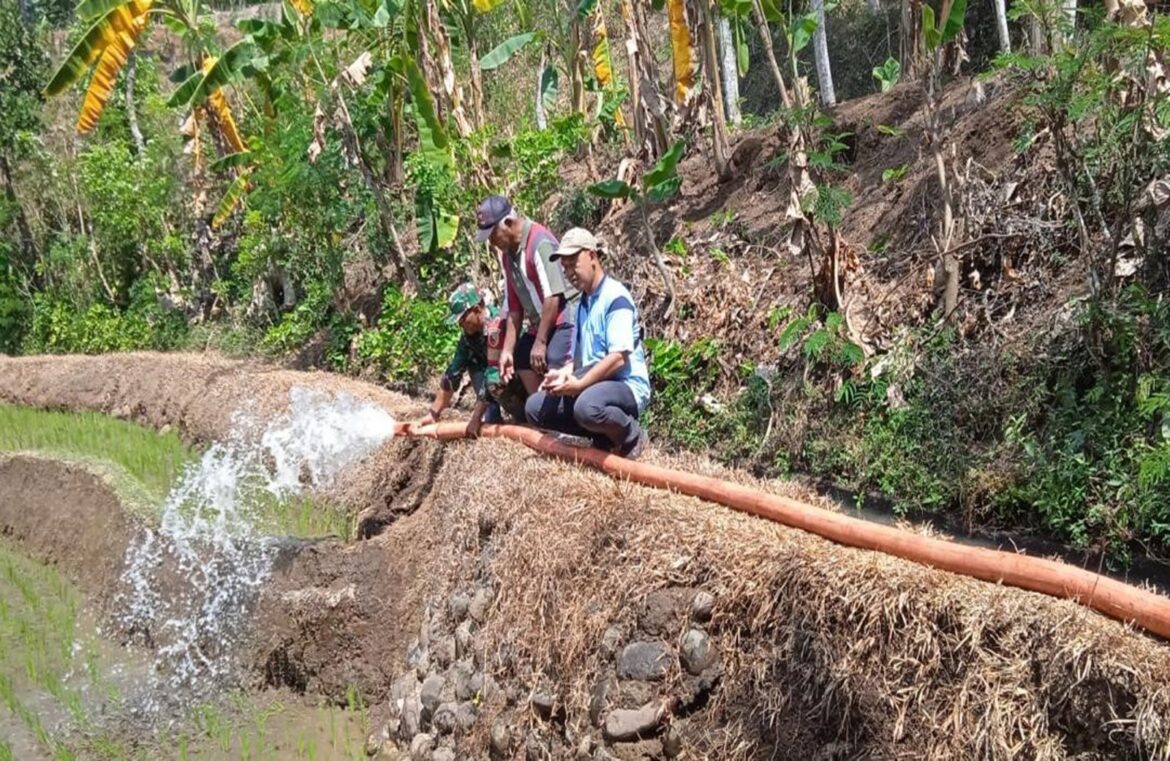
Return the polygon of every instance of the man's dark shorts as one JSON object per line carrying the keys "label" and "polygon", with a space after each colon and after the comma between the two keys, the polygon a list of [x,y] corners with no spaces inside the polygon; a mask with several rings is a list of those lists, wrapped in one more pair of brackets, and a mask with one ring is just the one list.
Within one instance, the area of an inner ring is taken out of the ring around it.
{"label": "man's dark shorts", "polygon": [[[549,368],[556,369],[572,364],[574,351],[574,343],[576,331],[575,325],[568,323],[555,327],[548,342],[546,355]],[[526,332],[518,339],[514,352],[515,366],[517,370],[531,370],[531,353],[535,340],[535,335]]]}

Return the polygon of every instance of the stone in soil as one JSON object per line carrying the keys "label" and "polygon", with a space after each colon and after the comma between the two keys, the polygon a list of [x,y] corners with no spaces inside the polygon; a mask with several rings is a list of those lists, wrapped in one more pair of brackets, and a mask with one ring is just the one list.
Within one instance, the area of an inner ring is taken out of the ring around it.
{"label": "stone in soil", "polygon": [[497,758],[505,758],[509,756],[511,748],[512,736],[510,727],[507,721],[501,718],[497,718],[493,723],[490,732],[490,746],[492,754]]}
{"label": "stone in soil", "polygon": [[700,590],[695,596],[692,603],[691,612],[692,619],[698,623],[706,623],[712,619],[714,611],[715,599],[713,595],[706,591]]}
{"label": "stone in soil", "polygon": [[432,736],[424,733],[415,735],[410,744],[410,756],[413,761],[430,761],[434,746],[434,740]]}
{"label": "stone in soil", "polygon": [[656,729],[663,714],[663,704],[657,701],[652,701],[637,709],[617,709],[609,713],[605,718],[604,731],[605,738],[612,742],[618,742],[635,740],[642,736],[651,734]]}
{"label": "stone in soil", "polygon": [[422,684],[420,695],[422,709],[423,721],[428,720],[434,713],[442,701],[442,693],[446,685],[446,681],[441,675],[433,674],[426,678]]}
{"label": "stone in soil", "polygon": [[537,690],[531,695],[530,702],[537,715],[546,720],[551,717],[555,703],[555,697],[549,692],[541,690]]}
{"label": "stone in soil", "polygon": [[443,703],[436,709],[432,720],[432,724],[436,731],[444,736],[453,733],[457,725],[456,705],[452,703]]}
{"label": "stone in soil", "polygon": [[618,674],[620,678],[647,681],[654,681],[662,679],[669,669],[671,660],[668,649],[665,643],[658,641],[632,643],[623,648],[618,659]]}
{"label": "stone in soil", "polygon": [[453,636],[445,636],[437,638],[433,644],[433,659],[435,663],[439,668],[444,669],[448,668],[455,659],[456,653],[455,640]]}
{"label": "stone in soil", "polygon": [[450,672],[456,699],[462,701],[471,699],[482,685],[482,675],[477,681],[473,663],[468,658],[455,663]]}
{"label": "stone in soil", "polygon": [[465,658],[471,655],[474,642],[473,621],[463,621],[457,628],[455,634],[456,658]]}
{"label": "stone in soil", "polygon": [[469,701],[464,701],[457,706],[456,711],[456,723],[458,727],[464,731],[468,731],[474,726],[477,716],[477,711],[473,703]]}
{"label": "stone in soil", "polygon": [[399,738],[407,742],[411,742],[413,737],[419,734],[421,727],[421,705],[417,694],[413,693],[404,700],[399,729]]}
{"label": "stone in soil", "polygon": [[601,653],[604,658],[608,659],[614,657],[620,648],[625,638],[622,627],[618,625],[611,625],[606,629],[601,641]]}
{"label": "stone in soil", "polygon": [[459,623],[467,616],[471,603],[471,599],[465,592],[455,592],[451,596],[448,602],[448,611],[451,618],[454,623]]}
{"label": "stone in soil", "polygon": [[702,674],[712,663],[715,657],[715,653],[709,637],[705,632],[697,629],[691,629],[684,635],[680,650],[680,659],[687,672],[696,676]]}
{"label": "stone in soil", "polygon": [[604,714],[608,707],[611,699],[611,695],[617,687],[617,681],[611,676],[607,675],[596,682],[591,692],[589,711],[590,725],[596,727],[600,727]]}

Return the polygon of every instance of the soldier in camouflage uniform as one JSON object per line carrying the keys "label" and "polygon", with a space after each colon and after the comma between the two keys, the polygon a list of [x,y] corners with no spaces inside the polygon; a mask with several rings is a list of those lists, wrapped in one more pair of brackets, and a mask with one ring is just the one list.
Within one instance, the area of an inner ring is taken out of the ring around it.
{"label": "soldier in camouflage uniform", "polygon": [[494,307],[487,306],[478,290],[472,284],[464,284],[453,292],[448,301],[448,323],[460,325],[462,332],[453,357],[442,377],[439,390],[430,411],[417,425],[425,425],[436,422],[451,402],[462,381],[465,371],[470,377],[477,401],[467,428],[468,435],[476,436],[482,422],[499,422],[501,405],[514,419],[523,421],[526,395],[518,378],[512,378],[509,384],[501,384],[499,362],[506,323]]}

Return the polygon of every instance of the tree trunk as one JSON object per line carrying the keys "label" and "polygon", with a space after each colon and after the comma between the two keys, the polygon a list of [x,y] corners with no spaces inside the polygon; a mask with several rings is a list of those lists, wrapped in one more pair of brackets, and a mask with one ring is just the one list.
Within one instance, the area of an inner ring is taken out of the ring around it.
{"label": "tree trunk", "polygon": [[354,128],[344,96],[338,90],[337,95],[338,106],[336,113],[345,148],[351,157],[375,201],[380,223],[384,233],[393,244],[395,263],[403,278],[403,284],[408,291],[416,292],[419,286],[417,275],[402,246],[400,237],[393,220],[392,208],[382,188],[377,182],[373,172],[363,153],[359,136]]}
{"label": "tree trunk", "polygon": [[129,56],[125,73],[125,100],[129,129],[135,154],[140,155],[145,151],[145,142],[139,127],[136,111],[135,92],[137,54],[132,51]]}
{"label": "tree trunk", "polygon": [[992,0],[994,4],[1000,48],[1002,53],[1010,53],[1011,49],[1006,7],[1006,0]]}
{"label": "tree trunk", "polygon": [[921,23],[922,0],[902,0],[901,8],[900,37],[901,79],[906,80],[917,79],[921,76],[924,59],[924,54]]}
{"label": "tree trunk", "polygon": [[[485,122],[483,96],[482,74],[480,70],[477,44],[474,26],[474,18],[466,23],[465,30],[470,68],[470,84],[472,96],[472,118],[476,129],[483,129]],[[476,11],[472,9],[470,14],[474,15]]]}
{"label": "tree trunk", "polygon": [[711,106],[713,117],[713,150],[717,174],[721,182],[731,178],[730,154],[719,69],[712,10],[709,0],[696,0],[699,11],[697,15],[698,30],[704,57],[704,90]]}
{"label": "tree trunk", "polygon": [[6,200],[15,213],[15,219],[20,240],[21,248],[26,263],[30,269],[35,265],[38,254],[24,210],[18,199],[12,178],[10,166],[5,155],[0,154],[0,178],[3,182]]}
{"label": "tree trunk", "polygon": [[634,116],[635,135],[638,145],[638,153],[652,163],[668,150],[671,137],[666,104],[658,88],[657,68],[652,49],[649,45],[643,6],[636,0],[622,0],[622,11],[627,31],[626,49]]}
{"label": "tree trunk", "polygon": [[760,0],[753,0],[753,14],[767,60],[781,98],[782,105],[787,109],[791,109],[793,104],[776,57],[772,37]]}
{"label": "tree trunk", "polygon": [[535,81],[536,85],[535,89],[534,108],[536,125],[539,130],[545,130],[547,127],[547,116],[544,108],[543,97],[543,89],[542,89],[544,73],[547,66],[548,50],[547,46],[542,49],[540,63],[536,75]]}
{"label": "tree trunk", "polygon": [[[455,122],[460,137],[467,137],[474,131],[474,127],[468,119],[463,106],[462,88],[458,85],[451,56],[450,39],[440,17],[435,0],[427,0],[424,4],[421,14],[422,27],[418,36],[420,41],[420,58],[425,58],[429,51],[424,44],[424,38],[428,37],[434,51],[434,61],[431,66],[438,65],[439,92],[448,105],[450,116]],[[434,83],[429,83],[434,91]]]}
{"label": "tree trunk", "polygon": [[813,40],[818,86],[821,103],[826,107],[831,107],[836,104],[836,100],[832,77],[828,51],[824,0],[812,0],[812,4],[817,20],[817,25]]}
{"label": "tree trunk", "polygon": [[739,86],[737,53],[732,34],[730,22],[726,17],[721,17],[719,21],[719,42],[721,51],[724,101],[728,121],[734,125],[740,124],[742,120],[739,105]]}
{"label": "tree trunk", "polygon": [[570,92],[572,109],[576,113],[585,116],[585,104],[584,81],[582,54],[582,40],[581,25],[575,14],[575,5],[571,5],[572,19],[569,23],[569,43],[566,58],[566,65],[570,82]]}

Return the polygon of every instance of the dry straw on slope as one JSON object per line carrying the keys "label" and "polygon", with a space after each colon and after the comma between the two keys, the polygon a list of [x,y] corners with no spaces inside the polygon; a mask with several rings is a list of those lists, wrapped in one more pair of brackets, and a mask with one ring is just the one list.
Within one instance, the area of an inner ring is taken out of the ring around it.
{"label": "dry straw on slope", "polygon": [[[707,758],[807,757],[964,758],[1170,757],[1170,648],[1066,601],[967,579],[874,553],[848,548],[689,498],[622,483],[578,467],[544,459],[509,441],[449,445],[431,507],[450,515],[449,559],[466,577],[484,568],[476,539],[477,516],[482,509],[496,512],[501,529],[489,550],[485,566],[497,591],[498,608],[483,631],[499,677],[555,687],[571,728],[586,729],[590,691],[605,665],[600,644],[607,627],[616,622],[633,632],[640,604],[649,593],[668,587],[704,588],[716,595],[716,616],[708,627],[723,654],[724,676],[707,705],[689,718],[688,734]],[[677,684],[677,673],[660,688],[668,694]]]}

